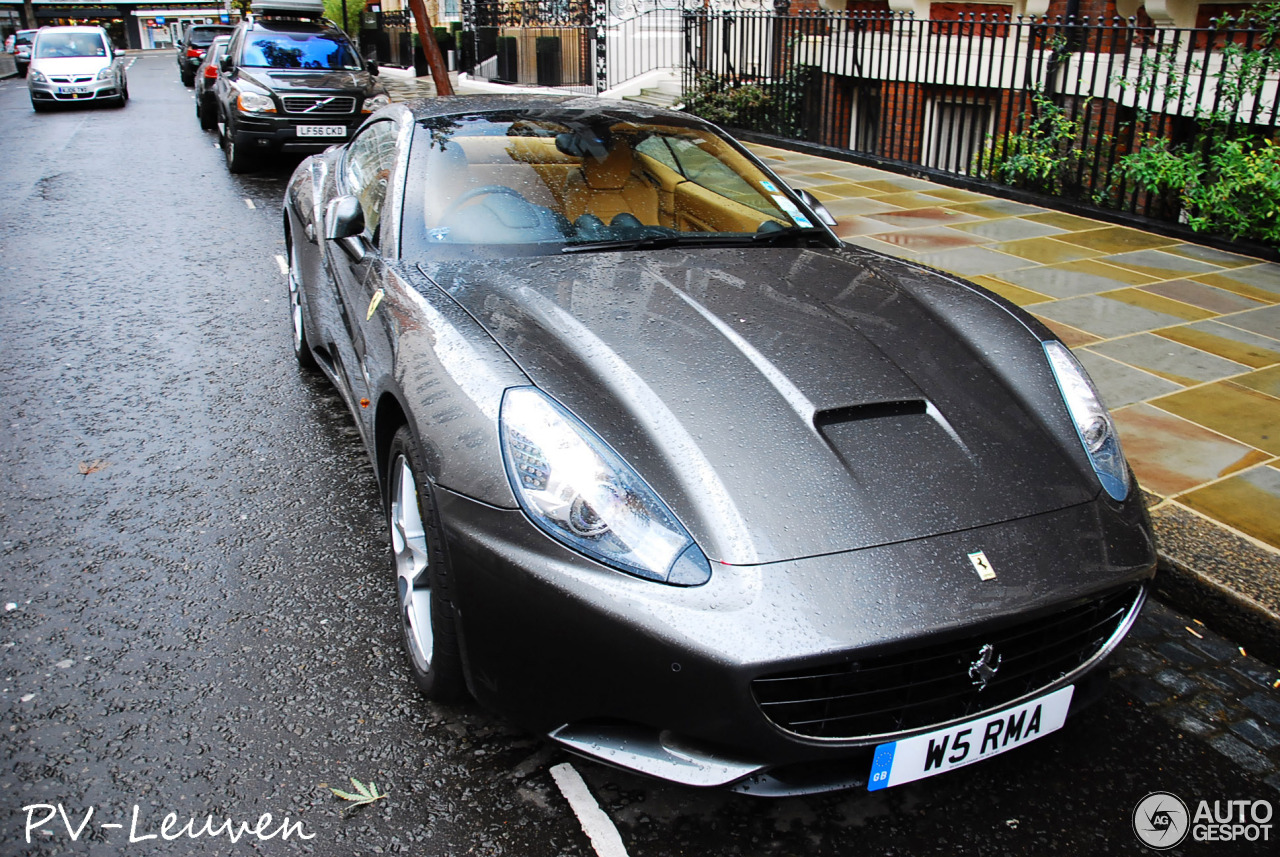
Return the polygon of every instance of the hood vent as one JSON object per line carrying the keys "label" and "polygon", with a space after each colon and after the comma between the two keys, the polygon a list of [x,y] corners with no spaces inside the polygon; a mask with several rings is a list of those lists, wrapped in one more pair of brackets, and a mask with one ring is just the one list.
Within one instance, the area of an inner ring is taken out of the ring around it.
{"label": "hood vent", "polygon": [[907,400],[905,401],[875,402],[851,406],[827,409],[814,413],[814,426],[822,433],[828,427],[856,421],[927,414],[927,403],[922,400]]}

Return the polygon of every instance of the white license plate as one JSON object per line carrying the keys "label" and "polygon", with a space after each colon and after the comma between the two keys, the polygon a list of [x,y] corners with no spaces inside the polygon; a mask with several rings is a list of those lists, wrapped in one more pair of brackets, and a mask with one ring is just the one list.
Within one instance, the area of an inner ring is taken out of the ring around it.
{"label": "white license plate", "polygon": [[327,125],[301,125],[296,128],[297,137],[321,137],[344,138],[347,136],[347,130],[345,126]]}
{"label": "white license plate", "polygon": [[867,790],[877,790],[918,780],[989,758],[1058,730],[1064,725],[1074,688],[1069,686],[1030,702],[984,717],[922,735],[877,746]]}
{"label": "white license plate", "polygon": [[58,94],[82,94],[90,92],[89,87],[83,86],[62,86],[58,87]]}

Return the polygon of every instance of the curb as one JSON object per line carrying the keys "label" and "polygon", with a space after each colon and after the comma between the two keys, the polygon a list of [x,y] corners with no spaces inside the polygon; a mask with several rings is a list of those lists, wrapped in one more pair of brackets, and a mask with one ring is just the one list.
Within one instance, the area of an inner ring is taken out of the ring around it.
{"label": "curb", "polygon": [[1242,646],[1253,656],[1274,665],[1280,664],[1280,616],[1251,598],[1231,589],[1160,550],[1157,574],[1154,583],[1154,592],[1161,600],[1183,612],[1203,620],[1207,626]]}

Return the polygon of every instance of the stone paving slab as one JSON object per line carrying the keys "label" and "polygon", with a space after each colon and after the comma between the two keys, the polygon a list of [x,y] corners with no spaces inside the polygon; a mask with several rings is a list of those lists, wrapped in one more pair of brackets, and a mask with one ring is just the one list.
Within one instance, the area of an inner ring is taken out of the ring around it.
{"label": "stone paving slab", "polygon": [[1243,647],[1216,634],[1202,624],[1156,602],[1148,601],[1143,613],[1110,663],[1112,679],[1131,697],[1181,731],[1199,737],[1243,769],[1260,776],[1274,789],[1280,792],[1280,670],[1259,660]]}

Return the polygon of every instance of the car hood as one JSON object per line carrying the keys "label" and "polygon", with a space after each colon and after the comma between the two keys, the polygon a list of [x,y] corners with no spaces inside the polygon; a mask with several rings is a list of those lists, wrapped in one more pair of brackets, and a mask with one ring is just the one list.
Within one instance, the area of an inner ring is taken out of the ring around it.
{"label": "car hood", "polygon": [[111,59],[102,57],[61,57],[59,58],[39,58],[32,61],[32,67],[46,75],[66,76],[73,75],[92,75],[111,65]]}
{"label": "car hood", "polygon": [[351,71],[339,70],[331,71],[248,69],[240,68],[239,75],[264,88],[284,94],[296,91],[301,92],[330,91],[337,90],[347,92],[356,91],[367,93],[374,88],[373,77],[364,71]]}
{"label": "car hood", "polygon": [[712,559],[731,564],[757,564],[851,550],[969,529],[1088,502],[1097,492],[1059,395],[1038,338],[1021,320],[982,291],[934,273],[850,251],[703,249],[512,259],[500,266],[466,262],[423,265],[423,270],[472,314],[538,386],[570,408],[620,453],[666,501]]}

